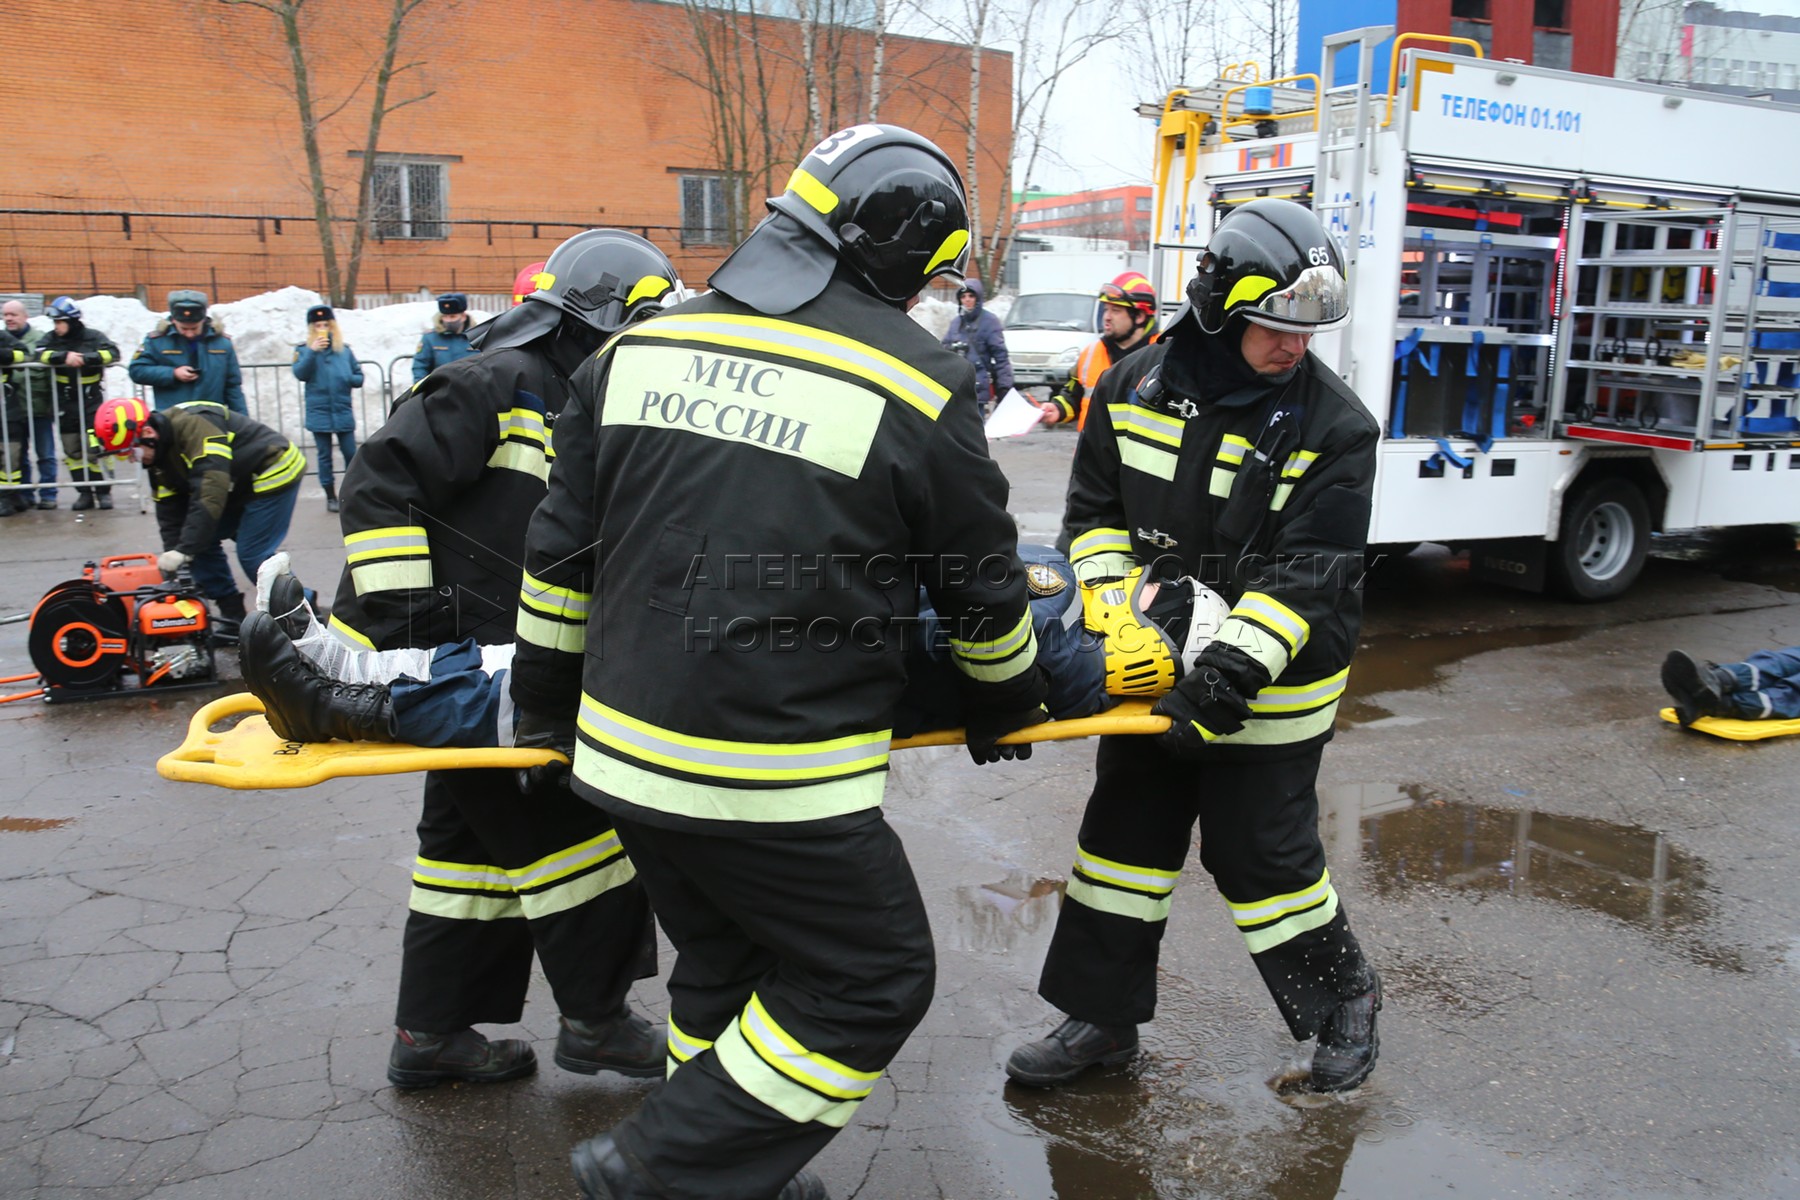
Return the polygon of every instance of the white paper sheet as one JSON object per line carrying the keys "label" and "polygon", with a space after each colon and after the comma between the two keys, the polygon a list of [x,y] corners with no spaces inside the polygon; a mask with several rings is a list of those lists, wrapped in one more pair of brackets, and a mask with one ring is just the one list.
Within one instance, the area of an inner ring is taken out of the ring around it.
{"label": "white paper sheet", "polygon": [[1009,390],[990,415],[985,426],[985,434],[988,440],[1024,435],[1042,421],[1043,412],[1015,388]]}

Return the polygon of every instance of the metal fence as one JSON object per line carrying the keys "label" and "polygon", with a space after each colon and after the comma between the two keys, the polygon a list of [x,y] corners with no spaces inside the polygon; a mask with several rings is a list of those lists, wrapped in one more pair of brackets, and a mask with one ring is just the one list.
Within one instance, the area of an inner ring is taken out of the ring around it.
{"label": "metal fence", "polygon": [[[12,399],[0,407],[0,493],[19,493],[35,500],[45,488],[88,490],[104,487],[121,489],[141,511],[147,510],[149,497],[144,470],[130,459],[104,455],[92,436],[70,440],[75,454],[64,453],[63,407],[51,385],[50,373],[56,369],[44,364],[28,363],[8,367]],[[241,364],[245,404],[249,417],[286,435],[305,454],[310,474],[317,471],[315,439],[305,428],[304,385],[292,375],[291,363]],[[383,424],[397,396],[411,386],[411,355],[399,355],[386,364],[359,359],[366,380],[355,393],[355,425],[359,439]],[[91,433],[93,413],[83,401],[69,425]],[[37,414],[24,398],[47,393],[51,411]],[[130,392],[154,409],[152,388],[133,383]],[[73,469],[101,472],[104,477],[98,481],[72,482]]]}

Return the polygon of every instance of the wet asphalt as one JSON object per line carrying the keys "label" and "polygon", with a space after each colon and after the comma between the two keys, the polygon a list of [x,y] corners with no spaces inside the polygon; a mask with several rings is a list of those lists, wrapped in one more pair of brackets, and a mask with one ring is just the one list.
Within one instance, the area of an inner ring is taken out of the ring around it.
{"label": "wet asphalt", "polygon": [[[1161,963],[1160,1008],[1137,1061],[1052,1093],[1009,1086],[1000,1067],[1014,1043],[1047,1030],[1055,1016],[1034,991],[1091,776],[1092,744],[1041,746],[1031,762],[976,769],[958,748],[897,753],[886,806],[922,881],[940,950],[935,1007],[854,1121],[814,1163],[836,1198],[1240,1198],[1589,1196],[1778,1198],[1800,1194],[1800,855],[1800,740],[1730,744],[1660,723],[1657,665],[1671,647],[1723,661],[1763,645],[1800,643],[1800,560],[1787,537],[1671,540],[1623,601],[1586,607],[1472,583],[1463,561],[1434,546],[1385,565],[1371,581],[1362,647],[1321,777],[1322,825],[1336,887],[1386,986],[1380,1067],[1350,1098],[1298,1101],[1275,1086],[1303,1066],[1195,855],[1178,889]],[[563,1073],[548,1063],[557,1013],[538,979],[522,1026],[489,1031],[534,1040],[544,1069],[519,1083],[398,1093],[384,1079],[416,813],[416,780],[375,778],[293,791],[233,791],[161,781],[153,766],[213,690],[48,706],[32,699],[0,709],[0,1197],[191,1200],[258,1196],[416,1199],[570,1197],[567,1147],[625,1116],[653,1084]],[[0,523],[0,617],[22,613],[91,557],[156,548],[154,522],[123,495],[113,513],[34,512]],[[1026,538],[1052,539],[1073,437],[1047,430],[997,448]],[[330,583],[342,556],[316,485],[303,492],[290,543],[301,576]],[[29,672],[26,623],[0,624],[0,676]],[[655,980],[638,985],[637,1004],[660,1017],[667,999]]]}

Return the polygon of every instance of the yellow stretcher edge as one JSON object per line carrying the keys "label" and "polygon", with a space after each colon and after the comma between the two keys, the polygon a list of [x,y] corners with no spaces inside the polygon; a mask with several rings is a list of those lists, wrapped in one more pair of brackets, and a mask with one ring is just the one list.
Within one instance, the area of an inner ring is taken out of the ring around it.
{"label": "yellow stretcher edge", "polygon": [[[428,748],[399,743],[345,742],[301,743],[282,740],[268,725],[261,700],[249,693],[235,693],[207,703],[192,715],[183,743],[157,760],[157,772],[165,779],[245,790],[301,788],[338,778],[395,774],[432,770],[483,768],[518,769],[563,759],[554,751],[511,748]],[[1038,724],[1000,738],[1003,744],[1035,743],[1111,734],[1154,734],[1167,730],[1169,718],[1150,715],[1148,701],[1126,701],[1098,716]],[[892,742],[893,749],[964,744],[963,729],[932,731]],[[214,730],[217,723],[238,716],[244,717],[229,729]]]}
{"label": "yellow stretcher edge", "polygon": [[[1685,728],[1733,741],[1755,741],[1784,736],[1800,735],[1800,720],[1761,719],[1755,720],[1743,720],[1731,718],[1700,717]],[[1679,720],[1673,707],[1664,707],[1658,714],[1664,722],[1679,725]]]}

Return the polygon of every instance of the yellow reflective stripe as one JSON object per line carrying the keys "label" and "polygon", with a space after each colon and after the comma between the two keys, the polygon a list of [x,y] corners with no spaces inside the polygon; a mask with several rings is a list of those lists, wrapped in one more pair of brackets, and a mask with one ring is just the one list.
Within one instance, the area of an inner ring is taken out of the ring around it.
{"label": "yellow reflective stripe", "polygon": [[1246,456],[1253,448],[1252,443],[1239,435],[1227,434],[1222,438],[1220,447],[1216,457],[1219,462],[1240,465]]}
{"label": "yellow reflective stripe", "polygon": [[1086,556],[1074,563],[1079,586],[1092,587],[1105,580],[1123,578],[1138,570],[1140,565],[1131,554],[1101,553]]}
{"label": "yellow reflective stripe", "polygon": [[1227,902],[1234,921],[1239,926],[1258,925],[1313,906],[1323,901],[1332,891],[1327,868],[1315,882],[1295,891],[1249,902]]}
{"label": "yellow reflective stripe", "polygon": [[1284,639],[1293,653],[1297,653],[1310,637],[1310,624],[1296,612],[1267,593],[1257,592],[1246,592],[1232,610],[1232,617],[1253,619]]}
{"label": "yellow reflective stripe", "polygon": [[1072,540],[1069,559],[1073,562],[1098,554],[1131,554],[1132,548],[1128,530],[1116,528],[1097,528],[1083,533]]}
{"label": "yellow reflective stripe", "polygon": [[290,443],[287,449],[277,461],[254,477],[252,485],[253,492],[267,492],[277,490],[292,482],[304,473],[306,466],[304,455],[297,447]]}
{"label": "yellow reflective stripe", "polygon": [[965,229],[956,229],[950,233],[924,268],[924,274],[929,276],[933,269],[943,262],[952,262],[960,255],[970,239],[969,231]]}
{"label": "yellow reflective stripe", "polygon": [[791,1079],[814,1091],[839,1100],[860,1100],[870,1093],[882,1072],[858,1070],[816,1051],[810,1051],[776,1022],[757,994],[753,994],[738,1023],[746,1040],[765,1062]]}
{"label": "yellow reflective stripe", "polygon": [[477,891],[500,891],[510,893],[515,890],[506,870],[497,866],[478,864],[465,864],[419,858],[415,859],[413,878],[415,882],[434,885],[438,887]]}
{"label": "yellow reflective stripe", "polygon": [[1108,409],[1116,431],[1128,431],[1137,436],[1179,448],[1186,425],[1182,420],[1154,412],[1136,405],[1128,404],[1109,404]]}
{"label": "yellow reflective stripe", "polygon": [[382,591],[423,589],[433,586],[432,565],[428,559],[380,563],[350,567],[350,571],[355,592],[359,596]]}
{"label": "yellow reflective stripe", "polygon": [[1010,631],[997,640],[982,642],[965,641],[953,637],[949,638],[953,654],[969,659],[990,660],[1003,658],[1016,652],[1031,639],[1032,629],[1031,613],[1028,606],[1020,619]]}
{"label": "yellow reflective stripe", "polygon": [[1315,451],[1299,450],[1290,455],[1281,473],[1284,479],[1299,479],[1305,472],[1319,458],[1319,453]]}
{"label": "yellow reflective stripe", "polygon": [[586,869],[623,853],[616,831],[609,830],[603,834],[553,853],[523,867],[508,869],[506,873],[514,887],[521,890],[544,885]]}
{"label": "yellow reflective stripe", "polygon": [[1339,703],[1335,700],[1318,710],[1293,718],[1263,718],[1250,720],[1242,731],[1217,739],[1217,745],[1285,745],[1307,740],[1329,731],[1333,726]]}
{"label": "yellow reflective stripe", "polygon": [[345,535],[344,540],[348,561],[353,563],[364,559],[402,554],[429,554],[429,541],[426,529],[421,526],[375,528]]}
{"label": "yellow reflective stripe", "polygon": [[1278,286],[1276,280],[1267,276],[1255,274],[1246,274],[1236,282],[1227,297],[1223,311],[1228,312],[1241,301],[1255,301]]}
{"label": "yellow reflective stripe", "polygon": [[1209,477],[1208,491],[1210,495],[1222,499],[1228,499],[1236,476],[1235,470],[1223,467],[1215,467]]}
{"label": "yellow reflective stripe", "polygon": [[170,498],[178,494],[175,490],[158,485],[154,490],[153,495],[153,499],[159,501]]}
{"label": "yellow reflective stripe", "polygon": [[1101,881],[1144,892],[1167,895],[1174,888],[1180,871],[1167,871],[1155,868],[1130,865],[1097,856],[1078,845],[1075,866],[1076,870]]}
{"label": "yellow reflective stripe", "polygon": [[502,897],[471,892],[445,892],[414,886],[409,899],[409,910],[423,914],[456,920],[489,921],[524,917],[524,912],[518,897],[510,895]]}
{"label": "yellow reflective stripe", "polygon": [[552,887],[518,895],[524,916],[535,919],[574,909],[597,898],[607,892],[630,883],[636,878],[635,866],[627,859],[621,857],[615,862]]}
{"label": "yellow reflective stripe", "polygon": [[1065,892],[1067,899],[1099,911],[1152,923],[1167,920],[1171,906],[1171,898],[1166,895],[1159,899],[1097,886],[1079,878],[1073,878],[1068,881]]}
{"label": "yellow reflective stripe", "polygon": [[1179,458],[1173,453],[1126,438],[1118,442],[1121,464],[1160,479],[1174,481]]}
{"label": "yellow reflective stripe", "polygon": [[997,663],[972,660],[954,652],[952,660],[957,669],[970,678],[980,682],[991,683],[1004,682],[1033,669],[1036,663],[1037,647],[1035,632],[1030,625],[1029,611],[1026,616],[1026,646],[1011,657]]}
{"label": "yellow reflective stripe", "polygon": [[844,1128],[860,1101],[833,1101],[789,1079],[767,1063],[749,1044],[739,1022],[733,1022],[713,1046],[714,1053],[721,1067],[748,1094],[797,1123],[817,1122],[835,1128]]}
{"label": "yellow reflective stripe", "polygon": [[517,471],[534,477],[547,484],[551,468],[551,459],[543,447],[522,442],[504,441],[498,445],[486,464],[490,468]]}
{"label": "yellow reflective stripe", "polygon": [[663,338],[745,348],[826,366],[867,380],[935,420],[950,397],[949,389],[900,359],[851,338],[791,322],[756,316],[714,313],[710,314],[671,314],[626,332],[631,338]]}
{"label": "yellow reflective stripe", "polygon": [[877,807],[882,803],[886,772],[878,771],[843,779],[783,788],[748,789],[695,782],[661,775],[604,753],[584,741],[577,744],[574,772],[577,779],[599,791],[641,807],[701,820],[745,821],[780,824],[818,820]]}
{"label": "yellow reflective stripe", "polygon": [[531,409],[516,408],[497,414],[498,434],[503,439],[509,436],[522,437],[543,444],[546,440],[546,428],[543,414]]}
{"label": "yellow reflective stripe", "polygon": [[670,280],[660,276],[647,275],[640,278],[626,297],[625,306],[628,310],[642,299],[659,297],[670,290],[673,285]]}
{"label": "yellow reflective stripe", "polygon": [[829,214],[835,210],[839,202],[837,195],[824,183],[802,168],[796,167],[788,181],[786,190],[798,195],[802,200],[822,214]]}
{"label": "yellow reflective stripe", "polygon": [[788,743],[751,742],[693,736],[658,726],[601,703],[584,693],[581,698],[577,725],[597,742],[638,759],[698,775],[751,780],[808,780],[842,776],[886,766],[892,729],[812,742]]}
{"label": "yellow reflective stripe", "polygon": [[1333,675],[1309,684],[1297,685],[1273,685],[1263,688],[1249,703],[1253,712],[1270,713],[1303,711],[1340,698],[1346,689],[1348,672],[1347,667]]}
{"label": "yellow reflective stripe", "polygon": [[586,622],[592,594],[565,587],[550,585],[525,572],[522,576],[521,603],[549,615],[569,620]]}
{"label": "yellow reflective stripe", "polygon": [[1336,916],[1339,906],[1338,898],[1334,890],[1329,890],[1327,902],[1315,908],[1294,915],[1273,925],[1258,929],[1243,931],[1249,953],[1256,954],[1269,950],[1313,929],[1326,925]]}
{"label": "yellow reflective stripe", "polygon": [[516,640],[554,651],[579,654],[585,648],[586,630],[585,623],[576,625],[545,618],[522,607],[515,612],[515,636]]}
{"label": "yellow reflective stripe", "polygon": [[327,631],[346,644],[355,649],[366,649],[371,650],[375,648],[372,639],[344,623],[334,614],[327,619]]}
{"label": "yellow reflective stripe", "polygon": [[715,1042],[694,1036],[681,1029],[671,1013],[666,1021],[667,1041],[669,1056],[679,1062],[684,1062],[712,1047]]}

